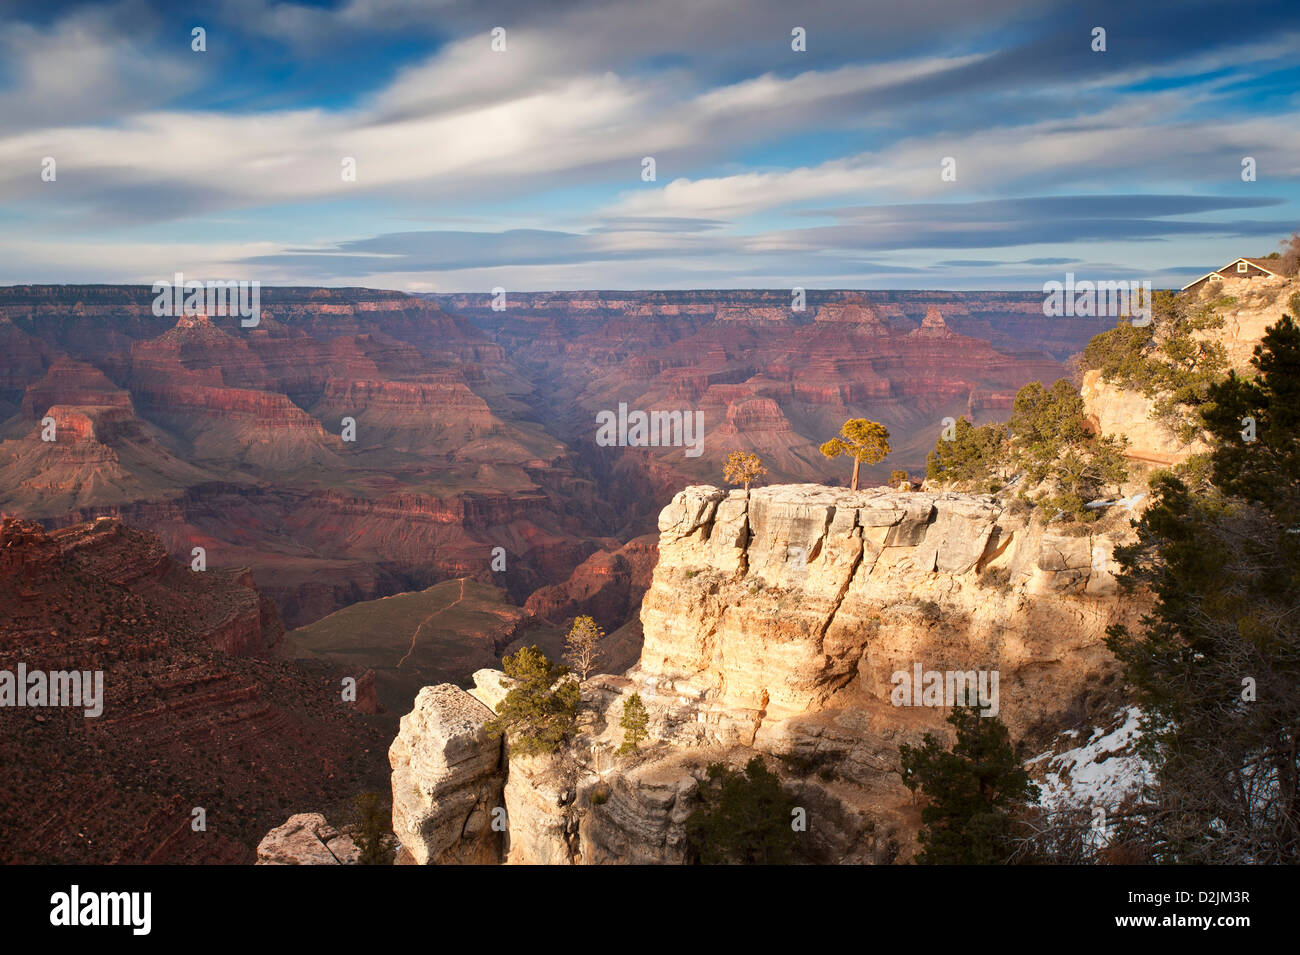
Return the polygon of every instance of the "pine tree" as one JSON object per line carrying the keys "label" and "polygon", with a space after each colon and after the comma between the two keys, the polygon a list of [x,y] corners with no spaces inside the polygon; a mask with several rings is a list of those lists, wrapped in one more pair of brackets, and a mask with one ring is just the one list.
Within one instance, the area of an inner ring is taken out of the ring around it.
{"label": "pine tree", "polygon": [[585,681],[596,666],[600,655],[599,642],[606,636],[593,617],[584,615],[575,619],[566,637],[565,661],[579,674],[581,680]]}
{"label": "pine tree", "polygon": [[1201,417],[1212,439],[1211,464],[1214,486],[1197,494],[1169,473],[1153,480],[1153,501],[1137,526],[1138,543],[1115,551],[1127,586],[1147,584],[1157,601],[1136,635],[1121,625],[1109,629],[1108,645],[1121,662],[1145,715],[1144,745],[1157,770],[1146,824],[1158,861],[1211,864],[1300,862],[1300,627],[1296,610],[1300,605],[1300,329],[1286,316],[1262,338],[1252,361],[1259,374],[1253,381],[1232,375],[1210,389]]}
{"label": "pine tree", "polygon": [[860,466],[863,462],[872,465],[884,459],[890,452],[889,431],[879,423],[860,418],[847,420],[842,426],[840,436],[823,443],[819,449],[827,458],[835,458],[845,454],[852,456],[854,462],[850,489],[858,491]]}
{"label": "pine tree", "polygon": [[756,454],[748,453],[737,450],[731,453],[724,467],[724,479],[731,484],[742,484],[746,493],[750,488],[751,483],[759,477],[767,473],[767,469],[762,465],[762,461]]}
{"label": "pine tree", "polygon": [[575,732],[580,699],[580,690],[577,682],[568,676],[568,668],[550,661],[537,646],[533,644],[503,659],[503,670],[518,683],[497,706],[497,718],[486,724],[489,735],[496,736],[507,735],[511,752],[527,756],[557,752]]}
{"label": "pine tree", "polygon": [[392,854],[385,838],[391,833],[391,809],[378,792],[367,792],[357,796],[354,801],[354,831],[355,841],[360,851],[359,865],[376,865],[389,864]]}
{"label": "pine tree", "polygon": [[921,814],[923,826],[918,838],[922,848],[915,861],[919,864],[1002,864],[1013,854],[1017,832],[1016,813],[1027,804],[1038,801],[1039,793],[1015,755],[1006,728],[996,717],[984,717],[976,707],[955,707],[947,720],[956,730],[956,740],[950,752],[930,733],[925,734],[921,747],[899,746],[903,780],[911,791],[919,790],[929,799]]}
{"label": "pine tree", "polygon": [[695,809],[686,821],[688,847],[694,859],[703,864],[789,864],[793,859],[797,837],[791,825],[795,801],[782,787],[779,778],[768,769],[760,757],[754,756],[742,772],[729,770],[719,762],[707,767],[707,780],[700,788],[701,805]]}
{"label": "pine tree", "polygon": [[1041,500],[1048,507],[1084,521],[1095,520],[1100,512],[1084,506],[1110,489],[1116,489],[1127,479],[1128,467],[1123,455],[1123,443],[1113,436],[1097,436],[1086,427],[1082,398],[1068,380],[1060,379],[1048,390],[1039,382],[1032,382],[1019,389],[1013,405],[1013,414],[1006,425],[1011,433],[1010,446],[1016,459],[1034,483],[1047,481],[1051,489]]}
{"label": "pine tree", "polygon": [[624,731],[624,740],[616,752],[621,755],[636,750],[640,742],[648,736],[648,714],[638,693],[634,693],[625,701],[620,724]]}
{"label": "pine tree", "polygon": [[955,420],[952,440],[947,440],[941,436],[934,450],[927,455],[926,475],[928,479],[970,485],[975,489],[986,492],[997,490],[996,474],[1005,463],[1007,434],[1005,426],[996,423],[977,427],[963,417]]}

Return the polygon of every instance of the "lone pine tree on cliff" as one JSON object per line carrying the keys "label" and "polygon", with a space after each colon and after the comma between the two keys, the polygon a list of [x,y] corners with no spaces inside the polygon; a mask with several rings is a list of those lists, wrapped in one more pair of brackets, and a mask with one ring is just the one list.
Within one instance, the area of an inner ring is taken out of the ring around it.
{"label": "lone pine tree on cliff", "polygon": [[579,675],[581,680],[585,681],[596,666],[600,655],[599,642],[605,635],[602,629],[591,616],[583,615],[575,619],[566,637],[566,648],[564,652],[564,659]]}
{"label": "lone pine tree on cliff", "polygon": [[700,803],[685,822],[688,853],[695,862],[707,865],[736,864],[790,864],[794,859],[798,838],[791,824],[796,799],[782,788],[780,778],[768,769],[760,756],[753,756],[742,772],[731,770],[721,763],[710,764],[699,791]]}
{"label": "lone pine tree on cliff", "polygon": [[511,751],[525,756],[555,753],[575,732],[580,700],[580,690],[577,682],[569,676],[568,668],[550,661],[537,645],[533,645],[503,659],[503,670],[518,683],[497,706],[497,717],[485,726],[489,734],[495,738],[506,733]]}
{"label": "lone pine tree on cliff", "polygon": [[724,467],[724,478],[731,484],[743,484],[744,490],[748,492],[752,481],[767,473],[767,469],[762,465],[762,461],[756,454],[744,452],[738,450],[731,453]]}
{"label": "lone pine tree on cliff", "polygon": [[638,693],[633,693],[625,702],[621,719],[619,724],[624,730],[624,737],[623,742],[617,751],[619,755],[629,752],[635,751],[641,741],[648,736],[648,715],[645,707]]}
{"label": "lone pine tree on cliff", "polygon": [[852,490],[858,490],[860,466],[864,461],[870,466],[882,460],[890,453],[889,432],[882,424],[859,418],[846,421],[841,429],[840,436],[826,442],[820,446],[821,453],[829,458],[836,458],[844,454],[852,455],[854,461],[851,485]]}

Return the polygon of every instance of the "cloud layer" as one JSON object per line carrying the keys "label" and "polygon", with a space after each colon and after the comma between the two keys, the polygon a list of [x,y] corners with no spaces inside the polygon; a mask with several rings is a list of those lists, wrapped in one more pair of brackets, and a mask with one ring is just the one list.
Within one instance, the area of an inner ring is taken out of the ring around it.
{"label": "cloud layer", "polygon": [[[132,0],[104,5],[20,4],[0,30],[0,281],[148,281],[174,271],[295,282],[445,289],[787,285],[1037,287],[1068,263],[1076,271],[1138,270],[1159,283],[1238,254],[1264,254],[1300,221],[1300,104],[1294,91],[1300,18],[1290,3],[1254,11],[1271,29],[1244,35],[1219,28],[1231,5],[1056,5],[1029,3],[883,5],[875,15],[860,3],[732,5],[718,0],[536,4],[350,0],[328,6],[225,0],[203,24],[172,15],[169,5]],[[191,50],[192,27],[205,28],[207,51]],[[1106,51],[1092,50],[1094,26],[1106,28]],[[807,51],[790,48],[794,28],[805,30]],[[1257,181],[1242,181],[1244,158],[1253,160]],[[52,158],[57,178],[41,178]]]}

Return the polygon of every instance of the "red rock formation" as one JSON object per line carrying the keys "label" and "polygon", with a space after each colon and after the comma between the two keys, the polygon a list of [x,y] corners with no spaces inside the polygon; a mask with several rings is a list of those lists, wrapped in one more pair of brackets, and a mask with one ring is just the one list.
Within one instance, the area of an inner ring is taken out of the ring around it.
{"label": "red rock formation", "polygon": [[[0,506],[57,525],[105,514],[144,524],[158,532],[174,555],[187,559],[192,546],[208,547],[214,566],[247,565],[297,625],[352,602],[428,585],[443,576],[488,575],[492,546],[510,549],[510,592],[520,601],[539,585],[565,579],[610,521],[610,506],[595,500],[594,488],[574,472],[569,449],[530,420],[530,386],[504,358],[503,347],[430,301],[394,293],[351,290],[265,289],[261,323],[247,330],[235,318],[216,316],[155,317],[147,289],[100,287],[29,287],[0,290],[0,333],[15,345],[0,363],[13,389],[0,395],[8,442],[0,445]],[[63,441],[41,442],[34,424],[53,406]],[[356,420],[356,442],[342,441],[343,418]]]}
{"label": "red rock formation", "polygon": [[597,551],[576,568],[567,580],[560,584],[539,588],[528,599],[524,609],[555,626],[568,626],[577,615],[590,615],[607,631],[612,631],[629,619],[649,585],[657,556],[657,536],[650,534],[635,538],[617,549]]}
{"label": "red rock formation", "polygon": [[[354,712],[341,702],[339,671],[258,659],[273,649],[284,632],[273,606],[236,573],[191,572],[169,559],[157,538],[106,519],[49,534],[33,523],[6,518],[0,525],[0,670],[86,670],[103,672],[102,714],[66,707],[0,707],[0,762],[5,768],[5,785],[0,793],[0,861],[34,863],[252,862],[260,835],[279,820],[287,803],[330,807],[383,781],[383,743],[392,730]],[[206,830],[194,829],[195,807],[202,808]]]}

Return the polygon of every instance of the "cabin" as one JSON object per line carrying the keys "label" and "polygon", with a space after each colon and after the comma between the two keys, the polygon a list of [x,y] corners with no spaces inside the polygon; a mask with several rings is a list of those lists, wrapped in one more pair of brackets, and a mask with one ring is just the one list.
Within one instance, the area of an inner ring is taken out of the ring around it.
{"label": "cabin", "polygon": [[1280,270],[1280,258],[1249,258],[1243,257],[1234,260],[1220,269],[1205,274],[1183,287],[1182,291],[1198,289],[1205,283],[1218,283],[1228,279],[1285,278]]}

